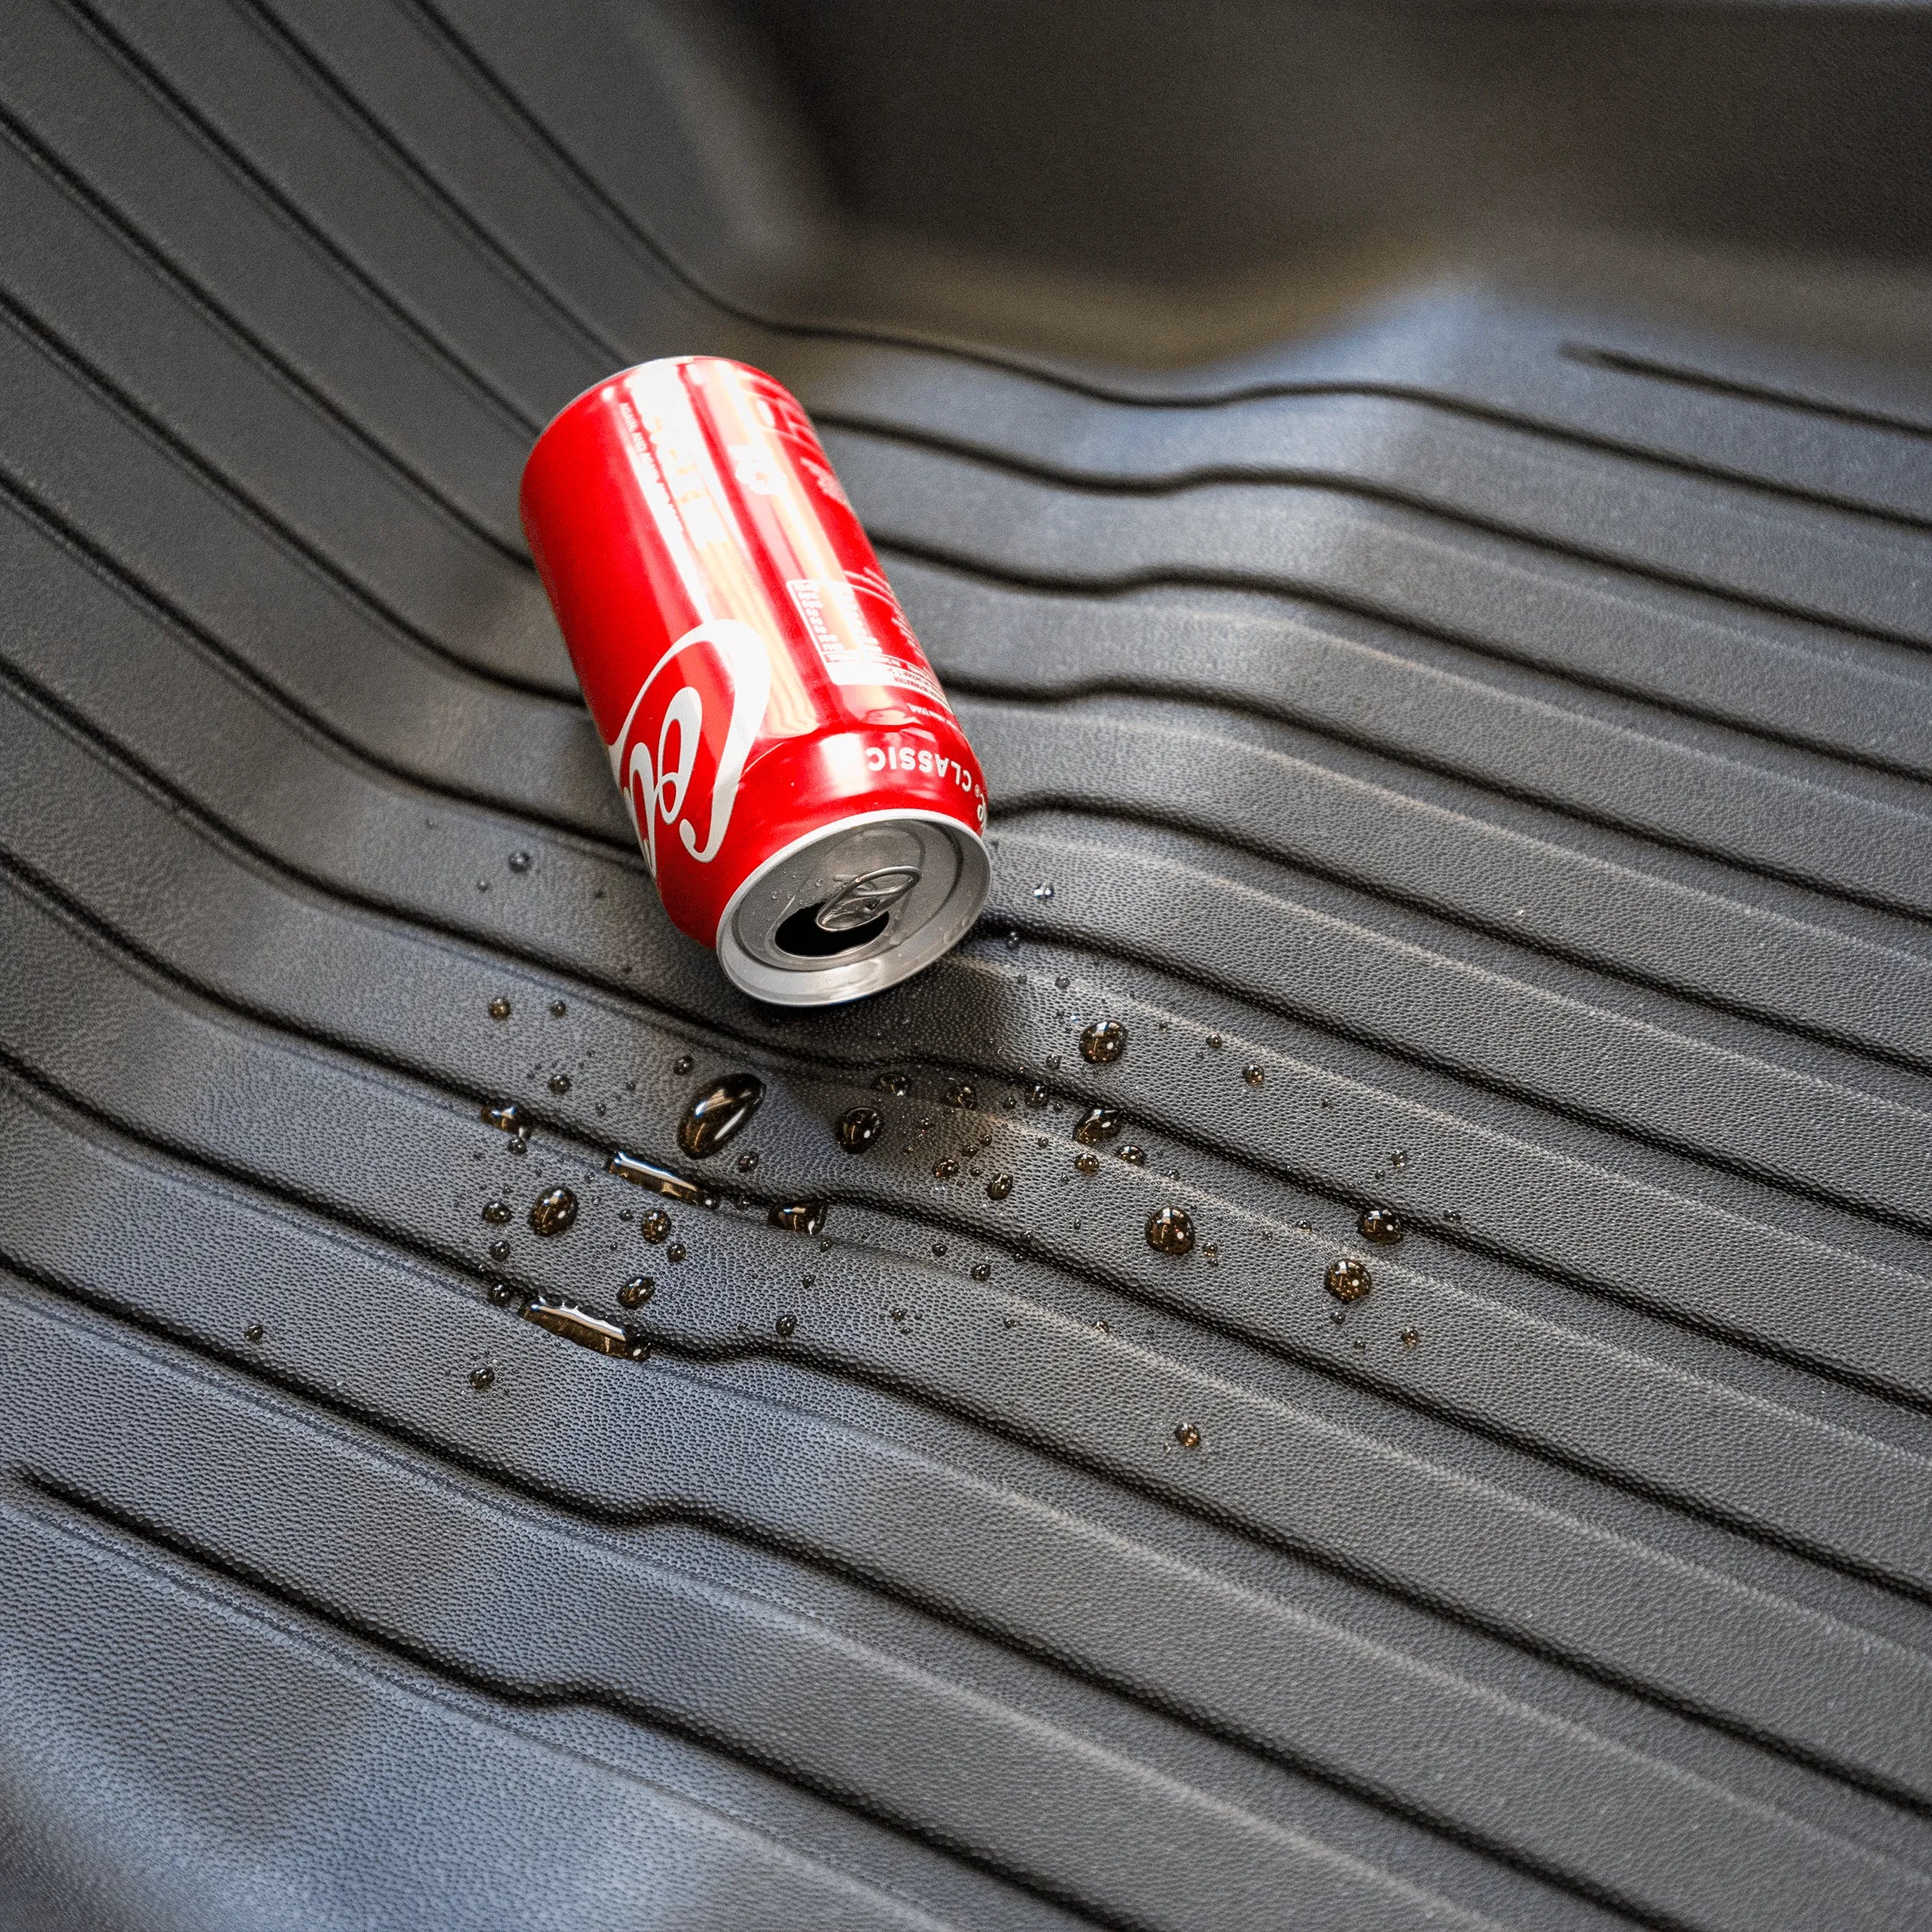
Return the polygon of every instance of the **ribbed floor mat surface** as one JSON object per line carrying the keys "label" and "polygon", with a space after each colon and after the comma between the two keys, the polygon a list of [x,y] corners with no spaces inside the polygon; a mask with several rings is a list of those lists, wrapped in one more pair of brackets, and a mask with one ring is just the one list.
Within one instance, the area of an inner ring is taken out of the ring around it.
{"label": "ribbed floor mat surface", "polygon": [[[1932,1922],[1932,1045],[1931,403],[1885,379],[1470,284],[1304,344],[1186,376],[1064,372],[750,319],[669,267],[657,214],[598,178],[514,59],[512,9],[332,0],[17,0],[0,20],[0,1919],[10,1926],[1506,1927],[1892,1928]],[[623,362],[701,348],[769,366],[809,405],[987,768],[998,858],[989,921],[953,958],[894,993],[819,1017],[754,1010],[657,911],[515,525],[521,459],[551,410]],[[655,1246],[609,1150],[674,1160],[678,1111],[702,1079],[747,1068],[769,1091],[718,1213],[683,1208]],[[643,1273],[649,1361],[607,1360],[518,1320],[491,1283],[613,1302]],[[537,1240],[525,1210],[560,1182],[582,1203],[567,1235]],[[1337,1254],[1366,1259],[1375,1286],[1346,1310],[1322,1286]],[[1155,1253],[1143,1231],[1163,1205],[1193,1217],[1193,1254]],[[1072,1131],[1095,1105],[1128,1122],[1095,1163]],[[1090,1066],[1078,1037],[1098,1018],[1127,1029],[1118,1062]],[[832,1123],[863,1103],[890,1131],[855,1156]],[[768,1226],[768,1205],[827,1203],[820,1237]],[[479,1118],[511,1099],[537,1123],[526,1148]],[[1397,1247],[1357,1237],[1370,1205],[1407,1224]]]}

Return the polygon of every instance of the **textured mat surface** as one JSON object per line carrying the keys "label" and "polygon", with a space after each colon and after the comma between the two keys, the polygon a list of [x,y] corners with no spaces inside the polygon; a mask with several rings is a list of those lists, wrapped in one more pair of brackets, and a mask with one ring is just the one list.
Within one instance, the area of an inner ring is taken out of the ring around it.
{"label": "textured mat surface", "polygon": [[[8,1926],[1609,1927],[1852,1932],[1932,1923],[1932,382],[1501,281],[1434,285],[1291,345],[1185,372],[1046,366],[777,315],[678,252],[707,186],[670,133],[611,166],[577,19],[485,2],[13,0],[0,31],[0,1900]],[[521,458],[550,410],[620,363],[698,348],[761,362],[805,397],[984,761],[996,805],[996,897],[983,931],[917,982],[823,1018],[755,1010],[658,912],[515,527]],[[748,1067],[770,1090],[724,1206],[649,1244],[609,1149],[666,1160],[693,1086]],[[644,1272],[650,1361],[597,1357],[492,1304],[492,1281],[598,1304]],[[569,1235],[537,1240],[523,1210],[559,1182],[583,1203]],[[1203,1245],[1177,1259],[1143,1238],[1163,1205],[1186,1208]],[[1336,1254],[1365,1258],[1375,1287],[1344,1312],[1321,1285]],[[1093,1105],[1128,1121],[1089,1174],[1072,1128]],[[854,1157],[830,1124],[863,1101],[891,1132]],[[1119,1062],[1090,1067],[1076,1039],[1096,1018],[1126,1025]],[[769,1227],[769,1203],[829,1203],[822,1239]],[[478,1116],[512,1098],[538,1124],[526,1151]],[[1370,1205],[1407,1223],[1396,1247],[1357,1237]]]}

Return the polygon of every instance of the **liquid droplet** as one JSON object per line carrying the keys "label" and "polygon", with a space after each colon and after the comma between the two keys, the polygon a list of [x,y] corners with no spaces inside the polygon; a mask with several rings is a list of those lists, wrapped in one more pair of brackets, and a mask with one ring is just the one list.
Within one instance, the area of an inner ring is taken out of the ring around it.
{"label": "liquid droplet", "polygon": [[1250,1063],[1244,1067],[1243,1078],[1250,1086],[1258,1087],[1263,1085],[1265,1079],[1265,1070],[1258,1063]]}
{"label": "liquid droplet", "polygon": [[495,1377],[494,1369],[487,1364],[473,1368],[469,1375],[468,1380],[472,1389],[479,1392],[486,1391],[493,1385]]}
{"label": "liquid droplet", "polygon": [[775,1324],[776,1333],[781,1338],[788,1338],[795,1334],[797,1325],[797,1318],[789,1313],[779,1315]]}
{"label": "liquid droplet", "polygon": [[949,1157],[941,1159],[935,1163],[933,1170],[935,1178],[942,1181],[949,1181],[956,1177],[959,1171],[959,1163]]}
{"label": "liquid droplet", "polygon": [[884,1117],[874,1108],[861,1106],[850,1109],[839,1118],[834,1130],[840,1146],[850,1152],[861,1152],[872,1146],[884,1129]]}
{"label": "liquid droplet", "polygon": [[1120,1159],[1138,1166],[1145,1165],[1147,1157],[1144,1150],[1137,1145],[1130,1144],[1122,1147],[1118,1151]]}
{"label": "liquid droplet", "polygon": [[1082,1151],[1075,1156],[1074,1164],[1077,1171],[1083,1175],[1090,1176],[1098,1172],[1100,1165],[1099,1156],[1090,1151]]}
{"label": "liquid droplet", "polygon": [[507,998],[498,996],[491,999],[487,1008],[490,1017],[494,1020],[499,1021],[507,1021],[511,1016],[513,1010],[511,1002]]}
{"label": "liquid droplet", "polygon": [[1027,1108],[1037,1110],[1048,1106],[1049,1096],[1044,1084],[1037,1081],[1031,1081],[1025,1083],[1022,1089],[1022,1098]]}
{"label": "liquid droplet", "polygon": [[701,1160],[715,1155],[748,1125],[765,1097],[764,1083],[748,1072],[724,1075],[690,1101],[677,1132],[680,1147],[689,1157]]}
{"label": "liquid droplet", "polygon": [[941,1095],[944,1104],[954,1108],[971,1109],[975,1105],[976,1099],[976,1090],[969,1082],[961,1082],[948,1086]]}
{"label": "liquid droplet", "polygon": [[1126,1042],[1127,1031],[1124,1025],[1117,1021],[1108,1020],[1090,1023],[1081,1035],[1080,1048],[1083,1057],[1090,1063],[1099,1065],[1113,1063],[1120,1058]]}
{"label": "liquid droplet", "polygon": [[1353,1302],[1368,1294],[1373,1285],[1373,1277],[1366,1264],[1352,1257],[1339,1257],[1330,1263],[1325,1275],[1325,1285],[1331,1294],[1343,1303]]}
{"label": "liquid droplet", "polygon": [[533,863],[532,854],[525,850],[518,850],[510,854],[508,861],[509,869],[514,873],[521,874],[529,872]]}
{"label": "liquid droplet", "polygon": [[883,1073],[876,1077],[874,1084],[877,1090],[901,1100],[910,1096],[912,1084],[907,1075],[894,1073]]}
{"label": "liquid droplet", "polygon": [[649,1343],[636,1332],[565,1297],[551,1295],[533,1296],[521,1308],[522,1319],[597,1353],[642,1360],[648,1354]]}
{"label": "liquid droplet", "polygon": [[1032,891],[1032,896],[1034,899],[1043,903],[1051,901],[1054,896],[1054,888],[1051,884],[1043,883],[1035,886]]}
{"label": "liquid droplet", "polygon": [[663,1243],[669,1236],[672,1224],[670,1215],[663,1209],[653,1208],[640,1215],[638,1224],[640,1233],[646,1241],[656,1244]]}
{"label": "liquid droplet", "polygon": [[694,1064],[693,1057],[689,1054],[683,1054],[673,1061],[672,1070],[674,1075],[682,1076],[689,1074]]}
{"label": "liquid droplet", "polygon": [[485,1103],[479,1110],[479,1117],[483,1122],[507,1133],[521,1134],[528,1130],[527,1117],[521,1106],[513,1102],[502,1103]]}
{"label": "liquid droplet", "polygon": [[1005,1201],[1012,1191],[1013,1180],[1010,1175],[998,1175],[987,1181],[985,1191],[989,1199],[996,1201]]}
{"label": "liquid droplet", "polygon": [[506,1224],[513,1218],[514,1210],[507,1201],[498,1198],[486,1203],[481,1211],[481,1217],[487,1224],[500,1226]]}
{"label": "liquid droplet", "polygon": [[265,1339],[265,1326],[258,1321],[249,1324],[244,1330],[244,1338],[251,1343],[259,1343]]}
{"label": "liquid droplet", "polygon": [[1171,1205],[1161,1208],[1151,1216],[1146,1225],[1146,1239],[1149,1247],[1163,1254],[1178,1256],[1187,1254],[1194,1247],[1194,1232],[1190,1216],[1182,1208]]}
{"label": "liquid droplet", "polygon": [[1394,1212],[1385,1208],[1371,1207],[1362,1210],[1357,1224],[1358,1231],[1364,1239],[1380,1244],[1392,1245],[1402,1240],[1406,1231],[1403,1224]]}
{"label": "liquid droplet", "polygon": [[498,1281],[492,1283],[488,1290],[488,1298],[493,1304],[500,1307],[509,1307],[518,1299],[518,1292],[510,1282]]}
{"label": "liquid droplet", "polygon": [[491,1245],[488,1252],[491,1258],[500,1264],[508,1260],[511,1252],[511,1247],[508,1239],[499,1239]]}
{"label": "liquid droplet", "polygon": [[674,1264],[681,1263],[686,1257],[686,1248],[682,1241],[672,1241],[666,1249],[666,1260]]}
{"label": "liquid droplet", "polygon": [[771,1226],[808,1235],[818,1235],[824,1224],[827,1210],[823,1203],[802,1203],[788,1205],[774,1205],[768,1211],[768,1222]]}
{"label": "liquid droplet", "polygon": [[1192,1423],[1183,1423],[1178,1426],[1174,1431],[1174,1439],[1180,1446],[1191,1450],[1200,1448],[1202,1439],[1200,1430]]}
{"label": "liquid droplet", "polygon": [[942,1242],[935,1242],[933,1245],[932,1251],[936,1258],[943,1258],[948,1251],[946,1244]]}
{"label": "liquid droplet", "polygon": [[567,1011],[567,1002],[559,998],[553,1000],[550,1005],[549,1010],[552,1017],[559,1018],[564,1017]]}
{"label": "liquid droplet", "polygon": [[1389,1158],[1389,1165],[1392,1169],[1399,1170],[1407,1165],[1409,1157],[1406,1151],[1398,1151],[1391,1153]]}
{"label": "liquid droplet", "polygon": [[634,1309],[649,1302],[655,1294],[655,1280],[648,1276],[637,1276],[626,1281],[618,1289],[617,1298],[620,1305],[627,1309]]}
{"label": "liquid droplet", "polygon": [[1005,944],[1009,950],[1017,950],[1021,944],[1021,935],[1017,930],[1009,930],[1006,935]]}
{"label": "liquid droplet", "polygon": [[991,1271],[990,1264],[982,1262],[973,1265],[970,1270],[971,1278],[976,1282],[983,1282],[990,1279]]}
{"label": "liquid droplet", "polygon": [[760,1155],[757,1151],[752,1149],[740,1155],[735,1165],[738,1172],[746,1174],[754,1172],[760,1163]]}
{"label": "liquid droplet", "polygon": [[710,1188],[649,1161],[620,1151],[613,1151],[606,1159],[607,1172],[680,1202],[715,1210],[719,1205],[719,1196]]}
{"label": "liquid droplet", "polygon": [[1089,1110],[1074,1129],[1074,1139],[1082,1145],[1094,1146],[1112,1140],[1123,1130],[1123,1117],[1117,1109],[1095,1106]]}
{"label": "liquid droplet", "polygon": [[559,1072],[550,1078],[548,1083],[549,1090],[552,1094],[559,1096],[566,1094],[571,1090],[572,1083],[569,1075]]}
{"label": "liquid droplet", "polygon": [[532,1230],[540,1236],[554,1236],[567,1232],[574,1224],[578,1212],[578,1198],[570,1188],[558,1186],[540,1194],[529,1209],[528,1218]]}
{"label": "liquid droplet", "polygon": [[1405,1348],[1412,1349],[1417,1346],[1419,1342],[1419,1334],[1415,1328],[1407,1328],[1401,1332],[1401,1340]]}

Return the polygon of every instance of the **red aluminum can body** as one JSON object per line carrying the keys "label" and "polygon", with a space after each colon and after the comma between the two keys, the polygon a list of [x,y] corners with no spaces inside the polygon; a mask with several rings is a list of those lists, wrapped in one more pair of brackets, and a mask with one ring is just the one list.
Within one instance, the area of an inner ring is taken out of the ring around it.
{"label": "red aluminum can body", "polygon": [[801,1006],[850,998],[899,980],[948,949],[976,918],[991,878],[982,842],[987,807],[982,772],[800,406],[773,377],[720,357],[682,357],[648,363],[615,375],[573,401],[545,428],[525,465],[520,499],[524,525],[582,689],[667,912],[681,930],[713,948],[735,983],[758,997]]}

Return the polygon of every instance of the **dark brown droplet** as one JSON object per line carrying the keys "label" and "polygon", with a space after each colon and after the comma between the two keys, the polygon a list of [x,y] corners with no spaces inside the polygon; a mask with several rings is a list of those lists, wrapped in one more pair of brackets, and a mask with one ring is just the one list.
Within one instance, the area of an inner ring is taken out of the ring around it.
{"label": "dark brown droplet", "polygon": [[1090,1151],[1083,1151],[1075,1157],[1075,1166],[1077,1171],[1084,1175],[1091,1176],[1099,1171],[1100,1162],[1098,1155]]}
{"label": "dark brown droplet", "polygon": [[1026,1107],[1035,1110],[1044,1109],[1048,1103],[1048,1093],[1044,1084],[1037,1081],[1030,1081],[1025,1083],[1021,1090],[1022,1098]]}
{"label": "dark brown droplet", "polygon": [[991,1271],[990,1264],[983,1262],[973,1264],[969,1271],[971,1278],[976,1282],[983,1282],[990,1279]]}
{"label": "dark brown droplet", "polygon": [[1403,1224],[1392,1211],[1382,1207],[1371,1207],[1363,1210],[1357,1220],[1357,1231],[1364,1239],[1380,1244],[1392,1245],[1402,1240],[1406,1231]]}
{"label": "dark brown droplet", "polygon": [[985,1189],[987,1197],[995,1201],[1004,1201],[1012,1192],[1013,1181],[1010,1175],[999,1175],[987,1180]]}
{"label": "dark brown droplet", "polygon": [[1187,1254],[1194,1247],[1194,1232],[1191,1218],[1184,1209],[1172,1205],[1161,1208],[1151,1216],[1146,1225],[1146,1239],[1149,1246],[1159,1252],[1175,1256]]}
{"label": "dark brown droplet", "polygon": [[672,1241],[666,1249],[666,1259],[673,1264],[680,1263],[686,1258],[686,1250],[684,1243],[680,1241]]}
{"label": "dark brown droplet", "polygon": [[1406,1151],[1396,1151],[1389,1155],[1389,1165],[1392,1169],[1399,1170],[1407,1165],[1409,1157]]}
{"label": "dark brown droplet", "polygon": [[935,1163],[933,1170],[935,1178],[942,1181],[949,1181],[956,1177],[959,1172],[959,1163],[950,1158],[943,1158]]}
{"label": "dark brown droplet", "polygon": [[773,1206],[768,1211],[768,1222],[771,1226],[808,1235],[817,1235],[824,1224],[827,1210],[824,1204],[815,1202]]}
{"label": "dark brown droplet", "polygon": [[910,1095],[911,1086],[910,1079],[903,1074],[883,1073],[876,1077],[874,1084],[877,1090],[894,1098],[903,1099]]}
{"label": "dark brown droplet", "polygon": [[578,1198],[570,1188],[560,1186],[545,1190],[533,1204],[527,1216],[531,1229],[540,1236],[555,1236],[567,1231],[577,1218]]}
{"label": "dark brown droplet", "polygon": [[762,1102],[766,1090],[762,1082],[748,1072],[724,1075],[690,1100],[677,1133],[680,1147],[690,1159],[704,1159],[715,1155],[748,1125]]}
{"label": "dark brown droplet", "polygon": [[1190,1423],[1183,1423],[1178,1426],[1174,1431],[1174,1439],[1180,1445],[1187,1449],[1195,1449],[1200,1448],[1202,1439],[1201,1432],[1197,1426]]}
{"label": "dark brown droplet", "polygon": [[257,1322],[250,1323],[244,1330],[244,1338],[251,1343],[260,1343],[265,1337],[265,1328],[263,1323]]}
{"label": "dark brown droplet", "polygon": [[688,1075],[692,1070],[694,1064],[694,1059],[689,1053],[678,1056],[673,1062],[672,1069],[674,1074],[680,1076]]}
{"label": "dark brown droplet", "polygon": [[1120,1109],[1096,1105],[1089,1109],[1074,1129],[1074,1139],[1082,1145],[1096,1146],[1116,1139],[1122,1130],[1124,1121]]}
{"label": "dark brown droplet", "polygon": [[471,1387],[479,1392],[487,1390],[493,1385],[495,1377],[494,1369],[487,1364],[475,1367],[471,1372],[468,1378]]}
{"label": "dark brown droplet", "polygon": [[500,1226],[506,1224],[513,1218],[514,1209],[507,1201],[498,1198],[487,1202],[481,1211],[481,1217],[487,1224]]}
{"label": "dark brown droplet", "polygon": [[488,1010],[490,1017],[494,1020],[500,1021],[506,1021],[511,1017],[513,1010],[511,1002],[506,997],[497,996],[489,1002]]}
{"label": "dark brown droplet", "polygon": [[512,852],[508,859],[509,869],[514,873],[521,874],[529,872],[533,863],[532,854],[526,850]]}
{"label": "dark brown droplet", "polygon": [[655,1280],[648,1276],[637,1276],[626,1281],[617,1290],[617,1299],[620,1305],[627,1309],[633,1309],[648,1303],[655,1295]]}
{"label": "dark brown droplet", "polygon": [[510,1306],[518,1299],[518,1292],[510,1282],[498,1281],[491,1284],[487,1292],[489,1299],[493,1304],[501,1307]]}
{"label": "dark brown droplet", "polygon": [[669,1237],[672,1224],[670,1216],[665,1209],[653,1208],[640,1215],[638,1221],[639,1231],[644,1239],[653,1243],[662,1243]]}
{"label": "dark brown droplet", "polygon": [[571,1090],[572,1082],[567,1075],[560,1072],[552,1076],[548,1083],[549,1090],[552,1094],[559,1096],[567,1094]]}
{"label": "dark brown droplet", "polygon": [[1082,1056],[1090,1063],[1098,1065],[1113,1063],[1121,1057],[1127,1039],[1127,1030],[1123,1024],[1113,1019],[1093,1022],[1085,1029],[1081,1037],[1080,1047]]}
{"label": "dark brown droplet", "polygon": [[654,1191],[670,1199],[714,1210],[719,1206],[719,1195],[708,1186],[619,1149],[606,1157],[606,1170],[614,1175]]}
{"label": "dark brown droplet", "polygon": [[861,1152],[872,1145],[884,1130],[884,1117],[876,1109],[861,1105],[850,1109],[838,1120],[835,1135],[841,1147],[850,1152]]}
{"label": "dark brown droplet", "polygon": [[565,1016],[567,1011],[567,1003],[562,998],[556,998],[551,1002],[549,1010],[552,1017],[561,1018]]}
{"label": "dark brown droplet", "polygon": [[735,1164],[737,1171],[746,1174],[754,1172],[760,1163],[760,1155],[757,1151],[750,1150],[739,1156]]}
{"label": "dark brown droplet", "polygon": [[1354,1257],[1339,1257],[1330,1263],[1325,1275],[1325,1285],[1331,1294],[1342,1302],[1353,1302],[1368,1294],[1373,1285],[1373,1276],[1366,1265]]}
{"label": "dark brown droplet", "polygon": [[499,1239],[491,1244],[488,1251],[491,1258],[499,1264],[508,1260],[511,1252],[511,1246],[508,1239]]}
{"label": "dark brown droplet", "polygon": [[958,1109],[971,1109],[976,1104],[976,1092],[969,1082],[958,1082],[948,1086],[942,1092],[941,1098],[945,1105]]}
{"label": "dark brown droplet", "polygon": [[776,1333],[781,1338],[789,1338],[796,1331],[797,1325],[797,1317],[788,1312],[777,1317],[775,1325]]}
{"label": "dark brown droplet", "polygon": [[1414,1349],[1419,1342],[1419,1334],[1415,1328],[1407,1328],[1401,1332],[1401,1340],[1405,1348]]}
{"label": "dark brown droplet", "polygon": [[648,1355],[649,1344],[635,1331],[561,1296],[544,1295],[531,1297],[521,1311],[523,1319],[587,1349],[608,1355],[641,1359]]}
{"label": "dark brown droplet", "polygon": [[1118,1150],[1119,1158],[1137,1166],[1145,1165],[1147,1157],[1144,1150],[1137,1145],[1128,1144]]}
{"label": "dark brown droplet", "polygon": [[1258,1087],[1264,1084],[1265,1078],[1265,1070],[1258,1063],[1250,1063],[1244,1067],[1243,1077],[1245,1082],[1251,1086]]}
{"label": "dark brown droplet", "polygon": [[936,1258],[943,1258],[948,1251],[946,1244],[943,1242],[936,1242],[933,1244],[932,1251]]}
{"label": "dark brown droplet", "polygon": [[527,1116],[519,1105],[513,1102],[502,1103],[487,1103],[479,1109],[479,1117],[484,1123],[507,1133],[519,1134],[528,1131]]}

